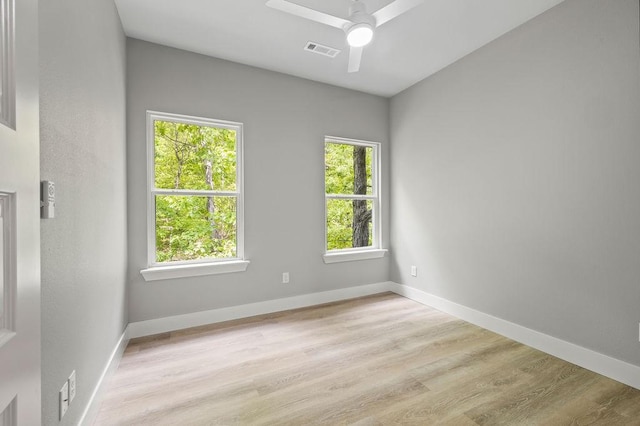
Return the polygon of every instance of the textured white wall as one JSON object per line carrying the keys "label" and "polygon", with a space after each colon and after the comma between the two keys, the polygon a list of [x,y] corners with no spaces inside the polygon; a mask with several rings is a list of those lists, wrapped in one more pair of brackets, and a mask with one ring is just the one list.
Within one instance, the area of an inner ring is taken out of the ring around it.
{"label": "textured white wall", "polygon": [[43,425],[58,425],[58,391],[73,369],[77,371],[77,395],[61,424],[69,425],[77,423],[117,341],[127,324],[126,295],[126,231],[125,38],[112,0],[83,1],[40,1],[41,161],[41,177],[56,182],[56,219],[41,221],[43,371],[42,378]]}
{"label": "textured white wall", "polygon": [[[383,193],[388,194],[388,99],[308,81],[129,38],[127,53],[128,176],[130,316],[132,322],[384,281],[388,278],[389,258],[327,265],[323,264],[324,236],[324,135],[330,135],[382,142],[383,168]],[[246,272],[230,274],[149,282],[144,281],[139,271],[147,267],[146,238],[146,157],[145,110],[152,110],[244,122],[245,190],[245,253],[251,264]],[[388,242],[388,197],[383,207],[384,236]],[[281,273],[290,271],[291,283],[281,284]]]}
{"label": "textured white wall", "polygon": [[[395,97],[391,100],[392,178],[392,279],[450,300],[640,366],[638,326],[640,319],[640,225],[640,65],[638,0],[569,0]],[[410,265],[418,265],[418,278],[410,277]]]}

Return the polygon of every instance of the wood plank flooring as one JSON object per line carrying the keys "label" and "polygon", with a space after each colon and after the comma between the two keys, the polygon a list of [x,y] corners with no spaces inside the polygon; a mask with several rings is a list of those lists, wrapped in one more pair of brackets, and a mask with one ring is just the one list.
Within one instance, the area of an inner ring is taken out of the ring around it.
{"label": "wood plank flooring", "polygon": [[457,425],[640,425],[640,391],[558,359],[397,295],[387,293],[369,297],[184,330],[131,341],[103,401],[95,425]]}

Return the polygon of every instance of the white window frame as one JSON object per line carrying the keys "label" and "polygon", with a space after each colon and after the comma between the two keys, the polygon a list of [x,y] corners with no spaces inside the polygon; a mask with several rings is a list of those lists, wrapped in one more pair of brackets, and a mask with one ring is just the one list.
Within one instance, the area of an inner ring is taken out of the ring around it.
{"label": "white window frame", "polygon": [[[367,147],[372,148],[372,195],[348,194],[326,194],[326,174],[324,185],[325,190],[324,225],[324,250],[323,261],[328,264],[333,263],[351,261],[373,259],[383,257],[388,250],[383,249],[382,234],[381,203],[381,144],[377,142],[330,136],[325,136],[324,143],[325,147],[327,143],[333,143]],[[327,249],[328,244],[327,237],[327,200],[332,199],[354,200],[359,199],[372,201],[372,245],[367,247],[362,247],[332,250]],[[326,161],[323,154],[323,162]]]}
{"label": "white window frame", "polygon": [[[243,171],[243,123],[153,111],[147,111],[147,201],[147,233],[148,267],[140,272],[147,281],[246,271],[249,261],[244,258],[244,200]],[[236,191],[163,189],[155,187],[155,163],[154,159],[155,147],[155,121],[165,121],[234,130],[236,134]],[[236,196],[236,257],[226,259],[208,258],[185,261],[157,262],[156,257],[156,244],[155,223],[156,219],[155,200],[155,195],[212,196]]]}

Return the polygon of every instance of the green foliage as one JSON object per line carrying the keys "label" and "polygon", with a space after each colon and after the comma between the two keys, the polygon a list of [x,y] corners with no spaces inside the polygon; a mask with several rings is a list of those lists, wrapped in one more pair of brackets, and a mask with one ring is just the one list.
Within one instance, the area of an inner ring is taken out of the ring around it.
{"label": "green foliage", "polygon": [[[327,250],[334,250],[352,248],[354,247],[353,240],[353,201],[341,199],[327,199],[326,203],[327,215]],[[372,224],[370,220],[369,225],[369,239],[368,246],[372,246]],[[367,199],[367,209],[371,210],[372,206],[372,201]]]}
{"label": "green foliage", "polygon": [[156,196],[156,256],[158,262],[179,261],[207,258],[231,258],[236,256],[236,197],[214,197],[216,207],[212,221],[207,210],[207,197],[185,196]]}
{"label": "green foliage", "polygon": [[[156,121],[154,125],[155,135],[155,184],[157,189],[180,189],[216,191],[236,191],[236,132],[232,130],[172,122]],[[156,195],[156,262],[182,261],[209,258],[232,258],[236,256],[236,196]]]}
{"label": "green foliage", "polygon": [[[354,194],[354,150],[355,146],[349,144],[330,142],[325,143],[325,190],[326,194]],[[367,188],[366,195],[372,195],[372,170],[373,148],[366,147]]]}
{"label": "green foliage", "polygon": [[[154,153],[155,169],[155,187],[163,189],[181,189],[231,191],[236,191],[236,132],[233,130],[180,123],[160,121],[155,121],[155,149]],[[205,173],[205,165],[207,161],[211,162],[213,186],[207,183]]]}
{"label": "green foliage", "polygon": [[[325,194],[340,195],[351,195],[355,193],[355,180],[354,165],[355,145],[335,142],[326,142],[325,147]],[[326,203],[327,229],[327,250],[354,248],[353,234],[354,224],[354,200],[345,199],[327,199]],[[366,194],[370,196],[373,192],[372,181],[373,148],[367,146],[365,150],[366,168]],[[372,246],[372,223],[369,219],[369,237],[368,246]],[[373,203],[368,199],[367,204],[368,211],[372,209]]]}

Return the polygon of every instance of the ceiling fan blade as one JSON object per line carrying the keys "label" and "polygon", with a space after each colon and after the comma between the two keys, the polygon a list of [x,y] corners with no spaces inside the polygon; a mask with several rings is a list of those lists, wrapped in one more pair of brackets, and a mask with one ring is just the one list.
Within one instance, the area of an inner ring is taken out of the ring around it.
{"label": "ceiling fan blade", "polygon": [[377,27],[391,20],[417,6],[424,2],[422,0],[396,0],[372,14],[376,21],[376,27]]}
{"label": "ceiling fan blade", "polygon": [[348,72],[351,73],[359,71],[362,55],[364,48],[362,47],[351,47],[350,50],[349,57]]}
{"label": "ceiling fan blade", "polygon": [[267,0],[266,6],[294,15],[323,24],[342,29],[347,25],[351,24],[351,21],[331,15],[309,8],[284,0]]}

